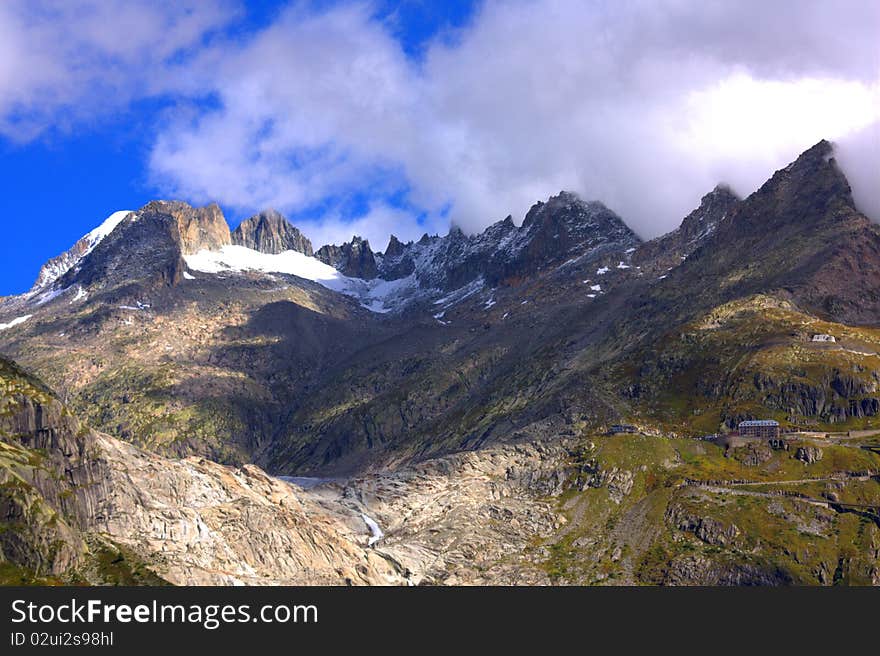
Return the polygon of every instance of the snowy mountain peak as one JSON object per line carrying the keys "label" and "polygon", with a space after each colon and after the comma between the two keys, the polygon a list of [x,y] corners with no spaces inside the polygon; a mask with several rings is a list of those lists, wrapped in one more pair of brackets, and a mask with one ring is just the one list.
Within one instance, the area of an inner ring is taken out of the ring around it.
{"label": "snowy mountain peak", "polygon": [[469,236],[455,226],[445,237],[431,237],[425,234],[418,242],[403,244],[396,240],[391,243],[379,266],[379,277],[389,281],[414,275],[423,289],[437,289],[446,292],[461,288],[478,279],[484,279],[486,284],[493,285],[531,274],[577,256],[588,256],[592,253],[612,249],[626,250],[639,244],[640,240],[617,215],[598,202],[586,203],[567,191],[533,206],[521,227],[517,227],[510,216],[489,226],[481,233]]}
{"label": "snowy mountain peak", "polygon": [[[618,217],[599,202],[588,203],[565,191],[532,207],[520,228],[510,215],[472,236],[454,225],[444,237],[425,234],[419,241],[403,244],[393,235],[384,254],[373,253],[369,241],[356,235],[344,245],[326,245],[313,253],[309,240],[277,211],[267,210],[247,219],[232,234],[217,204],[199,208],[177,201],[152,201],[136,212],[116,212],[81,239],[71,250],[45,265],[32,302],[45,303],[70,290],[79,290],[75,300],[92,299],[116,289],[129,289],[134,283],[140,294],[193,279],[186,269],[208,273],[247,271],[289,274],[319,283],[328,288],[360,299],[364,306],[379,312],[401,309],[415,301],[427,301],[475,286],[513,284],[531,275],[583,258],[592,259],[614,252],[623,253],[640,242]],[[96,247],[114,232],[114,238],[95,252]]]}
{"label": "snowy mountain peak", "polygon": [[50,285],[60,278],[79,263],[86,256],[93,251],[95,247],[117,228],[117,226],[133,211],[129,210],[115,211],[109,216],[97,227],[82,237],[67,251],[49,260],[44,264],[32,289],[32,293]]}

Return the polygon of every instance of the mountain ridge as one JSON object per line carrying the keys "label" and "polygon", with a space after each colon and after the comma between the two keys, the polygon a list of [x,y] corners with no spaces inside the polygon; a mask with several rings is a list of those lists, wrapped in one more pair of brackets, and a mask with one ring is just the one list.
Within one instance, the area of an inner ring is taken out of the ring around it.
{"label": "mountain ridge", "polygon": [[[793,301],[823,319],[876,321],[876,228],[853,207],[848,185],[834,164],[830,145],[821,141],[744,200],[720,185],[669,235],[644,243],[606,206],[563,192],[533,206],[519,228],[509,217],[470,237],[459,230],[405,244],[390,238],[386,254],[374,257],[378,276],[369,280],[346,277],[326,265],[314,274],[273,264],[198,269],[184,251],[227,242],[216,211],[161,204],[123,221],[61,284],[66,292],[36,307],[18,298],[3,303],[1,320],[29,318],[1,332],[15,354],[32,340],[117,329],[118,321],[149,331],[154,321],[178,323],[177,315],[227,326],[177,365],[163,364],[162,351],[177,352],[156,333],[147,381],[167,366],[186,379],[188,357],[214,373],[235,412],[215,427],[216,399],[206,392],[156,391],[170,417],[190,416],[188,402],[198,409],[198,424],[189,423],[189,436],[215,434],[205,443],[188,438],[165,448],[194,449],[236,463],[254,457],[276,471],[324,473],[334,468],[355,470],[374,459],[423,456],[487,443],[562,412],[568,421],[600,425],[626,420],[651,395],[618,391],[657,387],[625,365],[645,344],[652,350],[674,330],[733,300],[763,294]],[[127,416],[124,431],[139,443],[152,438],[140,403],[116,408],[96,424]],[[133,260],[130,245],[139,230],[164,236]],[[839,284],[841,271],[866,281],[855,292]],[[106,387],[121,363],[101,366],[97,379]],[[81,363],[67,373],[73,390],[81,387]],[[845,248],[827,244],[840,228],[848,243]],[[860,261],[847,256],[846,249],[869,249]],[[770,220],[778,222],[775,235],[761,235]],[[45,367],[64,358],[40,354]],[[729,421],[731,411],[719,409],[718,424]],[[362,330],[351,330],[348,321],[363,318]],[[326,342],[330,335],[348,344],[343,348]],[[202,211],[211,229],[199,229]],[[239,375],[249,382],[243,388],[233,382]],[[179,216],[188,218],[181,234]],[[611,370],[620,378],[606,383]],[[89,391],[89,404],[100,397]],[[759,245],[773,245],[765,255]]]}
{"label": "mountain ridge", "polygon": [[[111,582],[120,574],[101,567],[99,554],[123,554],[125,579],[188,582],[311,582],[779,584],[880,583],[880,460],[880,231],[857,209],[829,144],[820,141],[742,200],[719,185],[669,234],[644,243],[607,207],[563,192],[533,206],[520,227],[509,216],[474,236],[458,229],[405,244],[393,237],[382,255],[361,240],[325,253],[334,266],[298,251],[265,252],[236,243],[218,209],[159,202],[123,216],[99,241],[85,240],[54,284],[0,303],[0,349],[49,386],[0,360],[0,426],[0,474],[27,484],[5,490],[17,515],[61,518],[0,534],[6,570],[25,577],[51,570],[68,581]],[[129,501],[135,491],[160,500],[178,526],[209,525],[216,536],[204,546],[190,529],[169,537],[150,506]],[[784,433],[784,447],[735,435],[740,420],[776,419]],[[61,495],[69,467],[99,467],[100,477]],[[312,495],[265,475],[333,478]],[[111,498],[124,505],[101,531],[107,540],[96,544],[94,508],[107,508]],[[251,233],[249,244],[273,251],[287,228],[277,219],[263,238]],[[377,276],[357,279],[339,271],[371,259]],[[362,515],[381,527],[384,537],[373,543]],[[317,579],[303,571],[318,548]],[[53,430],[61,450],[41,451]],[[39,455],[50,458],[35,472],[26,465]]]}

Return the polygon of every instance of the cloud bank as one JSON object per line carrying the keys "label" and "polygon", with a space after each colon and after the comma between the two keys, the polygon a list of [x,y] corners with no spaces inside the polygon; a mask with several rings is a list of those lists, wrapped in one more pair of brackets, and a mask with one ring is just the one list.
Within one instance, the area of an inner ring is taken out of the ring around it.
{"label": "cloud bank", "polygon": [[195,88],[188,58],[205,47],[209,37],[231,21],[235,14],[234,6],[225,0],[180,0],[176,2],[159,2],[148,0],[72,0],[65,2],[46,0],[4,0],[0,5],[0,136],[19,143],[35,139],[51,127],[65,130],[97,120],[142,98],[169,93],[187,93],[202,87],[201,81]]}
{"label": "cloud bank", "polygon": [[[743,2],[491,0],[481,4],[466,27],[427,44],[422,58],[410,59],[370,3],[335,3],[317,10],[309,3],[294,3],[264,28],[244,36],[214,36],[235,14],[225,3],[174,5],[88,3],[94,10],[73,42],[44,50],[27,45],[29,28],[6,7],[0,12],[0,45],[41,72],[30,82],[0,63],[0,133],[35,134],[58,113],[96,112],[93,88],[123,103],[142,95],[166,94],[175,100],[156,136],[148,167],[161,194],[198,202],[214,200],[241,213],[273,206],[291,215],[316,241],[341,241],[357,231],[381,248],[390,231],[407,238],[455,223],[471,233],[511,213],[518,223],[532,203],[564,188],[608,204],[645,238],[668,231],[720,180],[747,195],[772,173],[822,137],[835,140],[861,209],[879,220],[877,125],[880,117],[880,4],[872,0]],[[114,12],[137,12],[135,37],[106,38],[94,26],[111,24]],[[38,32],[53,42],[53,19],[47,19]],[[360,215],[345,209],[357,198]]]}

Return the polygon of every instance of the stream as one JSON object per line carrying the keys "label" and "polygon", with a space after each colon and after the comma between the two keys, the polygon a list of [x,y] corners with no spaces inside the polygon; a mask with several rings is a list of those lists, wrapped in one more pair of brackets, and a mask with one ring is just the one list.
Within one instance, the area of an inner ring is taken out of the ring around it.
{"label": "stream", "polygon": [[371,536],[368,542],[368,546],[372,546],[385,535],[375,520],[364,513],[360,513],[364,522],[370,530]]}
{"label": "stream", "polygon": [[[338,478],[327,478],[279,475],[275,477],[279,480],[296,485],[305,490],[310,490],[324,483],[339,482],[344,481],[344,479]],[[368,546],[372,546],[377,542],[384,537],[384,533],[378,524],[374,519],[362,512],[361,517],[369,531],[370,535],[368,542]]]}

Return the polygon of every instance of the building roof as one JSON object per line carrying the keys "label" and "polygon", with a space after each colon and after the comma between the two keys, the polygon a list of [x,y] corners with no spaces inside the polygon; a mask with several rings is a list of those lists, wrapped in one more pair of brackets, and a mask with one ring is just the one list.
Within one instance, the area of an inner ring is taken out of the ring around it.
{"label": "building roof", "polygon": [[746,427],[772,427],[779,426],[779,422],[774,420],[748,420],[739,423],[739,428]]}

